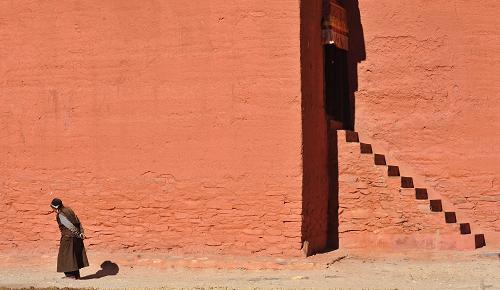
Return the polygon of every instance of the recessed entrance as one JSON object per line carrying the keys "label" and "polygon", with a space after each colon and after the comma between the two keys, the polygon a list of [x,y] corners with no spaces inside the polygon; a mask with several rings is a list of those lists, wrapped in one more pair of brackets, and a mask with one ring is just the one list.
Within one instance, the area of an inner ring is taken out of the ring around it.
{"label": "recessed entrance", "polygon": [[323,14],[322,29],[324,76],[324,105],[328,123],[328,167],[329,181],[327,223],[327,250],[334,250],[339,248],[339,215],[338,158],[337,137],[336,130],[341,129],[353,129],[353,124],[351,99],[351,94],[349,88],[349,76],[348,72],[349,64],[348,60],[349,38],[349,29],[347,21],[347,12],[340,1],[334,0],[325,0],[323,3]]}
{"label": "recessed entrance", "polygon": [[348,60],[349,40],[349,29],[346,9],[344,7],[343,3],[337,0],[324,1],[323,6],[324,13],[322,25],[322,38],[324,46],[324,78],[325,108],[327,116],[336,129],[353,129],[353,124],[351,98],[349,87],[349,74],[348,70],[349,64]]}
{"label": "recessed entrance", "polygon": [[324,70],[325,104],[325,108],[328,118],[332,121],[331,124],[337,127],[335,129],[353,129],[349,87],[348,62],[348,55],[346,50],[338,47],[334,44],[324,44]]}

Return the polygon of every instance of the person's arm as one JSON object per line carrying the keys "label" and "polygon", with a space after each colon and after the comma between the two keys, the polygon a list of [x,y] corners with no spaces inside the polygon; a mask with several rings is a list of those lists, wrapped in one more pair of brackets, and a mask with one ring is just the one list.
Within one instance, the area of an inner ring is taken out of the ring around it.
{"label": "person's arm", "polygon": [[85,239],[86,238],[84,230],[82,223],[81,223],[76,215],[75,216],[77,221],[78,221],[80,233],[79,237],[82,239]]}
{"label": "person's arm", "polygon": [[80,232],[65,216],[61,213],[59,213],[59,219],[62,225],[67,228],[74,234],[77,236],[81,235],[80,234]]}

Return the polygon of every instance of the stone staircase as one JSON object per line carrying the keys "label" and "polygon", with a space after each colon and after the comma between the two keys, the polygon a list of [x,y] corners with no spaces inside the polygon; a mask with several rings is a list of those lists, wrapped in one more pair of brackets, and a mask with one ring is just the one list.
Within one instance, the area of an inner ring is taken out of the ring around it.
{"label": "stone staircase", "polygon": [[360,142],[358,133],[351,131],[343,131],[330,128],[330,142],[337,142],[339,183],[339,242],[341,248],[358,248],[423,249],[433,249],[456,250],[476,249],[486,245],[484,234],[475,232],[473,226],[468,222],[454,209],[452,204],[445,203],[439,196],[434,196],[425,188],[415,186],[413,177],[407,176],[401,176],[400,169],[397,165],[387,164],[385,155],[374,153],[371,144]]}

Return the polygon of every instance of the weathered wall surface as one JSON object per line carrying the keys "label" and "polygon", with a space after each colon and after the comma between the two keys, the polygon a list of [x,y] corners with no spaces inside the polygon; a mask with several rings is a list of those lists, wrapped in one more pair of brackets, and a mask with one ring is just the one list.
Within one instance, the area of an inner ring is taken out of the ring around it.
{"label": "weathered wall surface", "polygon": [[388,161],[400,165],[402,173],[416,178],[416,185],[422,186],[451,203],[468,219],[485,233],[487,245],[500,241],[500,154],[497,147],[500,142],[500,123],[498,115],[500,108],[500,44],[499,19],[500,2],[492,0],[478,2],[470,1],[398,1],[386,0],[376,1],[360,0],[359,4],[366,48],[366,60],[358,66],[359,87],[356,97],[356,129],[378,152],[387,154]]}
{"label": "weathered wall surface", "polygon": [[303,126],[303,164],[304,168],[303,187],[303,240],[308,242],[308,253],[314,253],[325,248],[327,240],[327,210],[328,202],[327,137],[323,90],[323,51],[319,26],[322,14],[322,0],[302,0],[301,5],[301,59]]}
{"label": "weathered wall surface", "polygon": [[298,1],[208,1],[0,1],[0,250],[56,246],[58,235],[54,217],[48,214],[50,199],[60,197],[77,212],[90,238],[86,243],[103,249],[126,248],[141,250],[156,249],[193,252],[253,253],[294,255],[299,253],[301,242],[302,175],[301,144],[300,18]]}
{"label": "weathered wall surface", "polygon": [[[374,154],[368,153],[361,153],[361,145],[357,142],[346,142],[346,136],[345,131],[338,131],[338,168],[341,173],[339,177],[339,240],[340,248],[373,251],[386,251],[408,249],[417,250],[430,249],[459,250],[463,249],[472,250],[476,248],[475,238],[478,233],[474,225],[469,225],[471,233],[461,235],[460,224],[468,222],[462,215],[451,210],[448,204],[441,203],[442,211],[430,211],[430,201],[436,197],[428,195],[425,199],[421,193],[416,199],[416,188],[401,188],[401,176],[388,176],[388,165],[375,164]],[[444,212],[453,213],[455,221],[450,217],[447,224]]]}

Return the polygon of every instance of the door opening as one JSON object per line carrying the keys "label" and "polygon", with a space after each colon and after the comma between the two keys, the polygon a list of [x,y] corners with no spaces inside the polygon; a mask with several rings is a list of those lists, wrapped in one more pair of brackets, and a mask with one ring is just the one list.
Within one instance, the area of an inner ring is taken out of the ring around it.
{"label": "door opening", "polygon": [[324,47],[324,80],[325,102],[325,109],[328,117],[337,129],[353,129],[353,121],[351,109],[351,99],[349,87],[349,74],[348,70],[349,64],[348,60],[349,38],[349,32],[347,20],[347,12],[339,0],[328,0],[323,3],[324,7],[324,19],[322,23],[322,35]]}
{"label": "door opening", "polygon": [[330,123],[337,127],[335,129],[353,129],[349,87],[348,64],[348,54],[346,50],[339,48],[334,44],[324,44],[324,72],[325,104],[325,109],[328,117],[331,121]]}
{"label": "door opening", "polygon": [[346,11],[338,0],[324,0],[323,7],[322,35],[324,54],[324,105],[329,127],[328,134],[328,164],[329,184],[327,222],[327,246],[328,250],[335,250],[339,248],[339,211],[338,162],[337,129],[353,129],[353,120],[351,111],[348,68],[349,64],[348,59],[348,50],[349,46],[347,16]]}
{"label": "door opening", "polygon": [[339,237],[339,192],[338,148],[337,143],[337,130],[354,130],[355,116],[355,93],[358,89],[358,82],[357,67],[359,63],[366,59],[366,55],[363,30],[359,7],[359,0],[322,0],[323,10],[321,28],[324,57],[323,61],[324,67],[323,76],[324,84],[324,107],[328,123],[328,176],[329,182],[327,224],[327,250],[335,250],[342,246]]}

